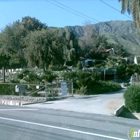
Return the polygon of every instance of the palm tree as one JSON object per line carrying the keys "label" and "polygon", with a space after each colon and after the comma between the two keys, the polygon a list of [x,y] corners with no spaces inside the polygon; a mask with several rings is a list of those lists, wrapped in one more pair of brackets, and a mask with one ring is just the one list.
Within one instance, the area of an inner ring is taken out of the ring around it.
{"label": "palm tree", "polygon": [[139,30],[140,28],[140,0],[120,0],[118,1],[122,3],[122,11],[120,12],[125,13],[126,11],[130,14],[131,12],[132,14],[136,28]]}

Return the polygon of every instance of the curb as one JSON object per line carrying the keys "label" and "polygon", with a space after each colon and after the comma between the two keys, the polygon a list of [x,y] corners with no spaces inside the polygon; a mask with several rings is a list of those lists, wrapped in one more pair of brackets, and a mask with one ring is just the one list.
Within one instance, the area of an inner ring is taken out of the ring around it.
{"label": "curb", "polygon": [[121,105],[121,106],[117,108],[114,112],[114,116],[118,116],[124,109],[124,104]]}
{"label": "curb", "polygon": [[26,105],[35,104],[46,102],[47,101],[44,101],[40,102],[34,102],[22,104],[22,106]]}
{"label": "curb", "polygon": [[[36,104],[41,103],[48,102],[49,100],[48,100],[46,101],[38,102],[34,102],[22,104],[23,105],[25,105]],[[70,97],[74,97],[72,96],[66,96],[64,97],[60,97],[55,99],[54,102],[55,100],[59,101],[57,100],[65,99]],[[51,100],[50,101],[52,101],[54,100]]]}

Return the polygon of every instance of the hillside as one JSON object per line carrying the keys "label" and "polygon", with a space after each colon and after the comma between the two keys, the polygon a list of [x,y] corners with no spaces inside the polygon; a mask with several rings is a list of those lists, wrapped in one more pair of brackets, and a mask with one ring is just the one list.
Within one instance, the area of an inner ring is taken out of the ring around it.
{"label": "hillside", "polygon": [[108,38],[108,42],[112,43],[116,43],[121,44],[130,52],[136,54],[140,54],[140,36],[137,32],[132,21],[110,21],[106,22],[102,22],[97,24],[89,25],[85,27],[86,26],[70,26],[70,29],[80,38],[91,36],[91,35],[94,31],[100,34],[100,35],[104,35]]}

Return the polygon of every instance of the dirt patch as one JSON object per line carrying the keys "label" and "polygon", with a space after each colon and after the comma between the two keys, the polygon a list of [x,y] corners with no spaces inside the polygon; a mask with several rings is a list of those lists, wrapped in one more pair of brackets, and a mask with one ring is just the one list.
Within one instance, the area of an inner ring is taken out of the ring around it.
{"label": "dirt patch", "polygon": [[106,108],[110,110],[111,114],[113,114],[115,110],[121,106],[123,104],[124,100],[122,99],[116,99],[118,100],[114,100],[107,103]]}

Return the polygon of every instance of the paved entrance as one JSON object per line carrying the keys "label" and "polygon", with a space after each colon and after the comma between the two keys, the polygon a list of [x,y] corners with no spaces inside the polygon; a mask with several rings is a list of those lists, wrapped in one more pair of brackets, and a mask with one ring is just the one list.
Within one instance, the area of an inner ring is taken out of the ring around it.
{"label": "paved entrance", "polygon": [[69,97],[69,98],[56,101],[50,101],[42,103],[27,105],[26,106],[34,107],[39,108],[57,109],[71,111],[87,113],[92,113],[108,115],[114,115],[114,111],[123,104],[124,101],[123,98],[124,89],[117,92],[107,93],[108,94],[92,95],[85,96],[79,95],[74,95],[74,97]]}

